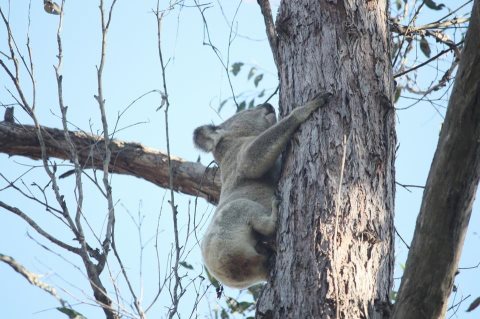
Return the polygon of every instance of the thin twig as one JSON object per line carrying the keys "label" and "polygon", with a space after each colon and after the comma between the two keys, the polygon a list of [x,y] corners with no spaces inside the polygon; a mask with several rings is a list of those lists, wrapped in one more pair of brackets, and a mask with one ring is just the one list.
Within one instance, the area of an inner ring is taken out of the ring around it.
{"label": "thin twig", "polygon": [[[395,78],[402,76],[423,66],[435,60],[446,53],[447,53],[453,50],[453,49],[451,46],[450,48],[440,51],[438,54],[431,58],[418,65],[399,73],[395,74],[394,77]],[[463,40],[455,44],[455,46],[459,46],[459,45],[463,44],[464,41]]]}
{"label": "thin twig", "polygon": [[[197,0],[193,0],[200,13],[201,14],[204,26],[204,37],[203,44],[209,46],[217,57],[221,64],[227,76],[227,80],[228,80],[233,99],[237,109],[239,105],[236,99],[236,95],[234,91],[233,84],[231,80],[228,63],[225,63],[220,55],[218,48],[216,48],[211,39],[207,21],[204,12],[211,7],[206,6],[203,9],[201,4],[199,4]],[[230,29],[230,33],[233,27],[233,21]],[[206,37],[208,42],[205,41],[205,35]],[[231,44],[229,41],[229,47]]]}
{"label": "thin twig", "polygon": [[106,39],[109,28],[111,22],[113,9],[116,3],[116,0],[113,1],[109,9],[107,22],[105,19],[104,5],[103,0],[100,0],[100,4],[99,6],[101,18],[101,27],[102,31],[101,50],[100,64],[97,68],[97,75],[98,95],[95,96],[101,113],[101,119],[103,131],[105,154],[103,162],[103,177],[102,179],[107,197],[108,209],[108,218],[105,236],[105,238],[102,244],[103,251],[102,261],[99,262],[97,266],[97,272],[101,273],[107,259],[110,248],[111,241],[115,220],[115,214],[112,193],[112,189],[109,177],[109,169],[111,158],[110,140],[107,117],[106,115],[105,100],[103,94],[103,69],[105,64],[106,52]]}
{"label": "thin twig", "polygon": [[165,100],[166,106],[164,111],[165,119],[165,130],[166,136],[167,154],[169,173],[170,198],[169,202],[172,212],[174,239],[174,256],[175,254],[173,269],[172,269],[174,277],[174,286],[171,292],[172,300],[172,304],[169,310],[168,315],[169,319],[170,319],[177,315],[179,303],[182,293],[181,279],[179,275],[179,266],[181,249],[180,245],[179,236],[178,221],[177,217],[178,213],[177,206],[175,205],[175,201],[173,183],[173,169],[171,161],[169,128],[168,113],[170,104],[166,79],[166,66],[164,62],[161,43],[162,38],[161,35],[161,29],[163,16],[163,12],[160,12],[159,3],[161,1],[157,0],[157,4],[155,14],[157,21],[157,31],[158,51],[161,69],[163,87],[163,91],[165,95]]}
{"label": "thin twig", "polygon": [[33,220],[26,214],[22,211],[16,207],[11,206],[7,204],[0,200],[0,206],[6,210],[11,212],[18,216],[24,220],[34,229],[41,235],[53,243],[60,247],[77,254],[80,254],[80,249],[69,245],[59,240],[44,230]]}
{"label": "thin twig", "polygon": [[410,247],[403,238],[397,230],[395,226],[394,228],[395,232],[400,239],[409,250],[410,248]]}

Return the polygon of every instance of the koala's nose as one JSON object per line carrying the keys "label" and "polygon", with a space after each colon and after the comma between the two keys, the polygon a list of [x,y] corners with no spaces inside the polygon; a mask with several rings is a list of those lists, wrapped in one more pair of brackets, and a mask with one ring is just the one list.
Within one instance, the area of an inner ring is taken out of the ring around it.
{"label": "koala's nose", "polygon": [[275,111],[274,107],[270,104],[268,103],[266,103],[261,106],[267,110],[267,114],[274,113],[275,113]]}

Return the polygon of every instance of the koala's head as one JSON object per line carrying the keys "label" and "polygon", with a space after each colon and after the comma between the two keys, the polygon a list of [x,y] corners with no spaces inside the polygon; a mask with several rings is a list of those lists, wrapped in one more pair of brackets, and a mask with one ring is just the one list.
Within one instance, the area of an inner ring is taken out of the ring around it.
{"label": "koala's head", "polygon": [[276,117],[274,108],[269,104],[263,104],[251,109],[249,109],[239,112],[218,126],[212,125],[206,125],[196,128],[194,132],[194,143],[197,147],[206,152],[214,152],[222,141],[228,139],[236,139],[244,137],[257,136],[268,128],[276,123]]}

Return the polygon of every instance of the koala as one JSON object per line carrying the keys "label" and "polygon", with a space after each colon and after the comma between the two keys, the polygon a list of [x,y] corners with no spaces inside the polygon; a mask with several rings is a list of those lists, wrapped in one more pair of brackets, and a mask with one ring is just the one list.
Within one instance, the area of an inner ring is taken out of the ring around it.
{"label": "koala", "polygon": [[279,156],[297,128],[316,110],[328,101],[330,94],[326,93],[317,97],[303,106],[295,108],[289,115],[277,123],[274,107],[269,104],[265,104],[239,112],[218,126],[207,125],[196,128],[194,132],[194,144],[200,149],[206,152],[212,152],[215,160],[219,164],[222,184],[218,205],[201,243],[201,250],[204,262],[209,272],[218,280],[227,286],[241,289],[266,280],[269,272],[268,262],[273,249],[265,249],[264,243],[269,240],[273,242],[276,228],[278,202],[275,195],[276,181],[276,174],[279,170]]}

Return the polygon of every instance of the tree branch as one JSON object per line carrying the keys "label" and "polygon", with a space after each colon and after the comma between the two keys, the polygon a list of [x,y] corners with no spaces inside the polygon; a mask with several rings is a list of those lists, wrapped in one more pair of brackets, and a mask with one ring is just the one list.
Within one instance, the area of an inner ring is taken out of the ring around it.
{"label": "tree branch", "polygon": [[0,253],[0,261],[5,263],[11,267],[15,271],[24,277],[31,284],[38,287],[51,295],[57,299],[61,304],[64,308],[67,304],[67,302],[58,296],[56,289],[40,280],[41,276],[30,271],[13,258],[9,256]]}
{"label": "tree branch", "polygon": [[[169,179],[167,155],[157,150],[149,148],[137,143],[115,140],[111,140],[112,160],[108,169],[113,173],[129,175],[144,179],[164,188],[169,188]],[[177,157],[171,157],[173,173],[173,184],[174,190],[189,195],[202,197],[212,204],[217,204],[220,192],[220,174],[216,167],[207,167],[195,162],[189,162]],[[34,126],[0,122],[0,153],[23,156],[35,159],[41,159],[41,149]],[[70,131],[69,135],[77,150],[80,164],[85,169],[103,169],[104,149],[103,137],[76,131]],[[69,147],[63,131],[55,128],[41,127],[46,150],[48,157],[70,160]],[[64,176],[68,175],[68,171]]]}
{"label": "tree branch", "polygon": [[467,229],[480,176],[480,55],[478,49],[480,45],[480,1],[476,0],[474,4],[456,79],[432,164],[427,181],[412,243],[409,253],[404,274],[399,291],[392,318],[444,318],[447,307],[448,296],[451,292],[465,236]]}
{"label": "tree branch", "polygon": [[41,235],[52,242],[60,247],[77,254],[80,254],[80,249],[69,245],[60,240],[59,240],[41,228],[36,222],[23,212],[19,209],[11,206],[1,201],[0,202],[0,207],[4,209],[13,213],[23,219],[33,228]]}
{"label": "tree branch", "polygon": [[265,24],[267,37],[271,48],[275,64],[278,70],[279,66],[278,55],[278,40],[275,29],[275,25],[273,19],[272,12],[269,0],[257,0],[261,10],[262,16],[263,14]]}

